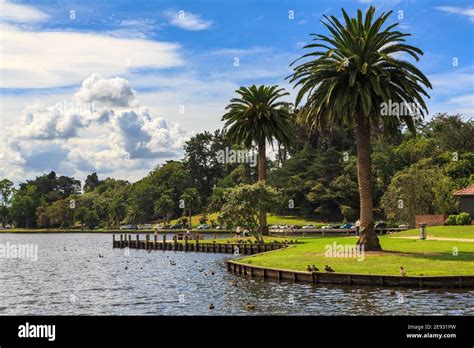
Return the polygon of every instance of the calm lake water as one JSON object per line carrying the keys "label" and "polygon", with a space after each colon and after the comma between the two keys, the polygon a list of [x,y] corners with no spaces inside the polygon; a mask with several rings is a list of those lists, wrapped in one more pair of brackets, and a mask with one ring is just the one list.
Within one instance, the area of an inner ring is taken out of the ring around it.
{"label": "calm lake water", "polygon": [[[112,234],[0,234],[0,244],[32,244],[38,246],[38,261],[24,259],[0,258],[0,315],[260,315],[468,315],[474,315],[473,291],[394,288],[330,286],[300,284],[244,279],[228,273],[224,261],[231,255],[219,254],[130,250],[129,256],[121,249],[112,249]],[[256,310],[248,311],[245,307],[247,303],[256,304]],[[212,311],[208,308],[211,303],[216,307]],[[231,281],[237,281],[237,286],[230,285]],[[176,265],[170,265],[170,260],[175,261]]]}

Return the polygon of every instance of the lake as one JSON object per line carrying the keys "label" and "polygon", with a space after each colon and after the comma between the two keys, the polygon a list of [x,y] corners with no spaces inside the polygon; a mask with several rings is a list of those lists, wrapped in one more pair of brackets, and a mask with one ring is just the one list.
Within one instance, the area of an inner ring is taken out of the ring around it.
{"label": "lake", "polygon": [[[473,290],[358,287],[298,284],[240,278],[227,272],[225,260],[232,256],[228,254],[194,253],[134,250],[112,249],[112,234],[68,234],[64,233],[44,234],[12,234],[0,233],[0,245],[27,245],[37,246],[37,260],[0,257],[0,315],[328,315],[474,315]],[[256,309],[250,311],[245,308],[247,303],[256,304]],[[171,259],[177,265],[170,265]],[[209,309],[211,302],[215,308]]]}

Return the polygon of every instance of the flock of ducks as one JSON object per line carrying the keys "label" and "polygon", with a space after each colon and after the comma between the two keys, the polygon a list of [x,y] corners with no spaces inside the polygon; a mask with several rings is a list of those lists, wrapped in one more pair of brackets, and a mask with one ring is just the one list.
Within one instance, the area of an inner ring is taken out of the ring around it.
{"label": "flock of ducks", "polygon": [[[307,267],[307,271],[310,272],[319,272],[319,269],[314,265],[308,265]],[[330,266],[326,265],[325,265],[324,269],[327,273],[331,273],[336,272]]]}

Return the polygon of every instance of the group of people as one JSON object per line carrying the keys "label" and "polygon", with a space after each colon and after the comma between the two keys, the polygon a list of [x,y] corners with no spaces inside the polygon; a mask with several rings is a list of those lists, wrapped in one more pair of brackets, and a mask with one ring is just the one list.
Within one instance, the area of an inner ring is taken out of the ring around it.
{"label": "group of people", "polygon": [[250,236],[250,232],[246,229],[242,231],[241,227],[237,225],[235,238],[246,237]]}

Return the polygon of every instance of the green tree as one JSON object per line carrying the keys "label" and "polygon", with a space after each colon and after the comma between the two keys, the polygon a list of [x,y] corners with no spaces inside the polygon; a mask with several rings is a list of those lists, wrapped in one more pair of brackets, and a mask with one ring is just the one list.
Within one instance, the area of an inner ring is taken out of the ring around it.
{"label": "green tree", "polygon": [[212,193],[210,201],[209,208],[211,212],[219,212],[225,202],[225,188],[219,187],[214,187]]}
{"label": "green tree", "polygon": [[96,211],[89,208],[84,216],[84,223],[89,229],[93,229],[99,225],[100,220],[98,215]]}
{"label": "green tree", "polygon": [[190,229],[192,229],[192,211],[199,209],[201,205],[201,201],[199,193],[196,188],[186,188],[180,198],[184,204],[184,209],[186,209],[188,213],[189,221],[188,220],[189,228]]}
{"label": "green tree", "polygon": [[52,226],[64,228],[69,228],[73,226],[74,222],[74,217],[75,209],[71,209],[70,204],[70,199],[62,199],[54,202],[47,208],[47,214],[49,221]]}
{"label": "green tree", "polygon": [[[254,85],[250,87],[242,87],[235,92],[241,97],[231,99],[230,104],[226,107],[227,113],[223,115],[222,119],[225,123],[224,127],[227,131],[229,137],[234,143],[242,144],[247,148],[251,148],[253,144],[256,144],[258,149],[258,181],[266,182],[266,142],[273,143],[274,138],[283,145],[291,143],[295,138],[294,119],[293,115],[289,110],[286,103],[280,99],[289,94],[277,86],[263,86],[257,87]],[[264,235],[268,234],[266,211],[262,209],[260,217],[260,226]]]}
{"label": "green tree", "polygon": [[144,223],[146,220],[146,216],[137,203],[133,201],[134,202],[131,202],[126,209],[125,221],[127,224],[131,224],[135,225],[137,224]]}
{"label": "green tree", "polygon": [[25,228],[35,227],[36,223],[36,210],[43,202],[41,195],[38,191],[37,187],[33,185],[26,185],[19,189],[20,190],[15,190],[13,197],[11,201],[10,210],[10,214],[17,227],[27,227]]}
{"label": "green tree", "polygon": [[413,226],[415,225],[415,215],[432,214],[448,214],[456,211],[456,203],[452,193],[455,189],[455,184],[448,176],[444,175],[438,167],[431,166],[427,167],[422,163],[415,164],[395,174],[387,190],[381,200],[381,205],[390,220],[395,220],[401,222],[406,222]]}
{"label": "green tree", "polygon": [[158,216],[162,216],[164,220],[164,225],[167,226],[175,208],[175,204],[174,202],[168,194],[163,194],[155,203],[154,208],[155,212]]}
{"label": "green tree", "polygon": [[126,211],[126,203],[124,199],[119,195],[115,195],[109,202],[108,206],[108,210],[111,218],[115,223],[115,228],[120,228],[120,223],[123,219],[125,215]]}
{"label": "green tree", "polygon": [[233,188],[227,190],[225,196],[225,202],[221,211],[222,220],[229,226],[240,226],[248,230],[256,239],[261,244],[263,244],[263,236],[261,227],[260,212],[262,209],[266,211],[269,210],[280,202],[281,196],[277,190],[267,185],[263,181],[258,181],[257,183],[249,185],[241,184]]}
{"label": "green tree", "polygon": [[1,203],[0,208],[0,217],[2,222],[2,226],[5,228],[7,221],[9,213],[8,212],[8,206],[10,202],[12,191],[13,186],[13,182],[7,179],[4,179],[0,180],[0,199]]}
{"label": "green tree", "polygon": [[[313,34],[315,42],[304,47],[317,50],[304,55],[299,59],[311,59],[295,67],[290,79],[299,90],[296,101],[297,107],[305,96],[307,96],[301,115],[305,122],[320,128],[336,124],[344,124],[355,129],[357,148],[357,167],[360,203],[360,236],[357,244],[364,245],[366,251],[382,250],[374,230],[371,157],[371,128],[378,129],[382,123],[385,131],[389,133],[397,133],[402,124],[406,124],[411,130],[415,127],[414,116],[421,116],[428,110],[422,96],[428,96],[423,86],[431,89],[431,84],[421,71],[412,64],[397,58],[396,54],[405,53],[418,60],[423,53],[419,48],[403,43],[408,35],[394,30],[398,23],[382,28],[392,11],[383,14],[374,20],[375,8],[371,6],[364,16],[361,10],[357,10],[357,17],[351,19],[343,9],[344,25],[334,16],[324,16],[327,22],[322,22],[330,32],[330,36]],[[384,107],[388,105],[411,106],[416,112],[392,112],[387,115],[381,115]]]}
{"label": "green tree", "polygon": [[85,181],[83,189],[84,189],[84,192],[90,192],[92,191],[98,186],[102,183],[99,179],[97,173],[95,172],[89,175],[88,175]]}

